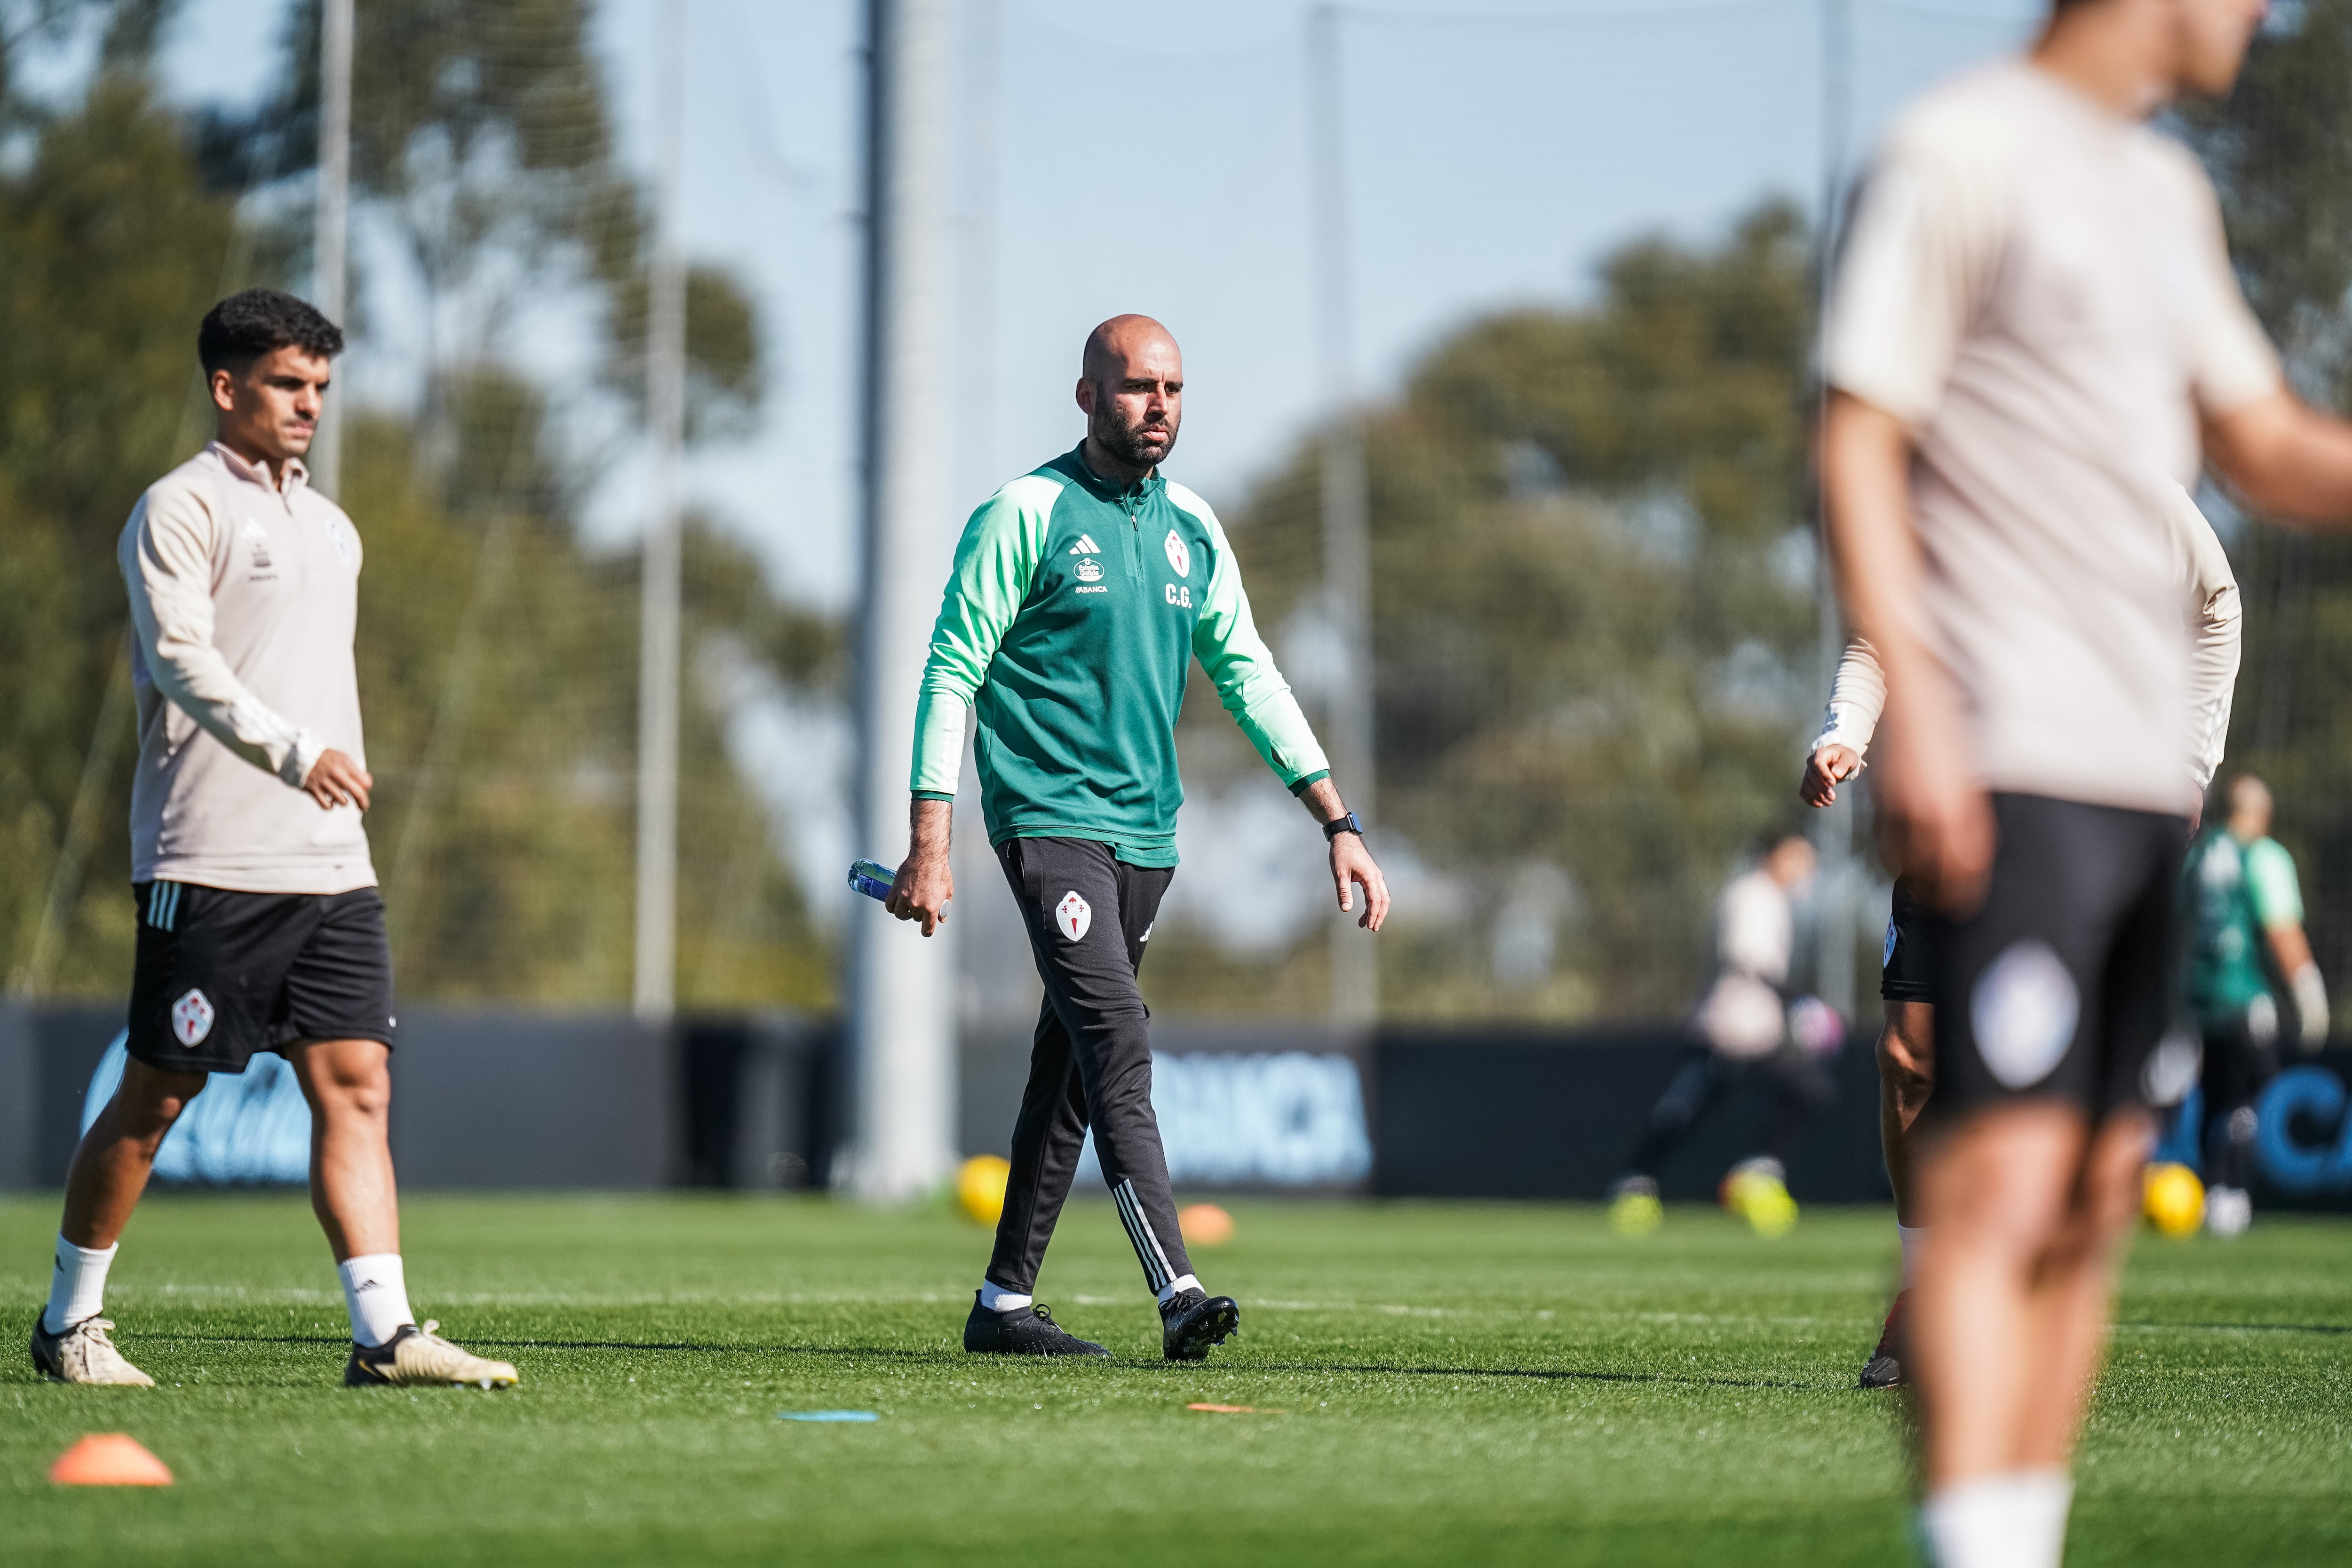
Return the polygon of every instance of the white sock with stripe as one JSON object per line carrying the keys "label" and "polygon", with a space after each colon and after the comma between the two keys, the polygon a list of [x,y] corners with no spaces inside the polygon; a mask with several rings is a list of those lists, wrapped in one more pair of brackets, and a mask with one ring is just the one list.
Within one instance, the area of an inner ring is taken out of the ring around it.
{"label": "white sock with stripe", "polygon": [[415,1321],[405,1295],[404,1261],[399,1254],[377,1254],[352,1258],[337,1268],[344,1292],[354,1342],[371,1349],[390,1341],[400,1328]]}
{"label": "white sock with stripe", "polygon": [[60,1235],[57,1238],[52,1287],[43,1318],[45,1331],[58,1335],[72,1325],[102,1313],[106,1278],[119,1249],[119,1244],[100,1249],[79,1248]]}
{"label": "white sock with stripe", "polygon": [[1203,1289],[1194,1275],[1188,1273],[1172,1280],[1157,1293],[1158,1301],[1163,1306],[1183,1291],[1189,1289],[1198,1290]]}

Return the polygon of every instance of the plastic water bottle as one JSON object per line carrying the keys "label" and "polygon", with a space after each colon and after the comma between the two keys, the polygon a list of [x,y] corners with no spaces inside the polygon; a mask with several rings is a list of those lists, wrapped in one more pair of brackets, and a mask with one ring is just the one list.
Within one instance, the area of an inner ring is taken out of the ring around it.
{"label": "plastic water bottle", "polygon": [[895,869],[870,859],[861,858],[853,862],[848,871],[847,883],[852,889],[880,901],[887,901],[893,889],[896,874]]}

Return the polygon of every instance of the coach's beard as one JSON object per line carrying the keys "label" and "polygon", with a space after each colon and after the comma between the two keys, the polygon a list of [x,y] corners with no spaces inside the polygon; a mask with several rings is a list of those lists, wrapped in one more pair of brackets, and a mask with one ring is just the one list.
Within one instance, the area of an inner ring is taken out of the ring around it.
{"label": "coach's beard", "polygon": [[[1109,412],[1097,421],[1091,435],[1107,454],[1128,465],[1148,470],[1164,461],[1172,451],[1180,421],[1171,418],[1160,422],[1130,426],[1118,423],[1115,412]],[[1164,444],[1156,447],[1146,438],[1164,433]]]}

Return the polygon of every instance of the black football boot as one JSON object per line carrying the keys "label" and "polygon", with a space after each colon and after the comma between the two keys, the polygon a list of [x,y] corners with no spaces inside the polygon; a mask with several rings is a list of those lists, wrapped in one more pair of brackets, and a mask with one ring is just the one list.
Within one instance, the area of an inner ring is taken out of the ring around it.
{"label": "black football boot", "polygon": [[1223,1342],[1229,1335],[1238,1332],[1239,1306],[1231,1297],[1210,1297],[1195,1287],[1182,1291],[1160,1307],[1163,1326],[1163,1354],[1168,1361],[1204,1361],[1211,1347]]}
{"label": "black football boot", "polygon": [[1905,1310],[1907,1294],[1906,1290],[1898,1292],[1887,1316],[1879,1342],[1860,1374],[1859,1386],[1865,1390],[1902,1386],[1909,1382],[1904,1364],[1905,1348]]}
{"label": "black football boot", "polygon": [[1101,1345],[1075,1337],[1055,1323],[1047,1307],[1035,1304],[1002,1312],[982,1307],[976,1290],[974,1305],[964,1328],[963,1343],[967,1352],[1006,1355],[1110,1357],[1111,1352]]}

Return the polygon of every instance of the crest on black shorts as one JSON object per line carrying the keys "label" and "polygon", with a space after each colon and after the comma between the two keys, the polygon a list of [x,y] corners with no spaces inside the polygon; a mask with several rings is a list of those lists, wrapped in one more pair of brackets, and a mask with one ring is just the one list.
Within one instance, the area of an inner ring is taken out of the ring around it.
{"label": "crest on black shorts", "polygon": [[173,1034],[184,1047],[193,1048],[207,1037],[215,1018],[215,1009],[201,990],[192,988],[172,1005],[171,1016]]}

